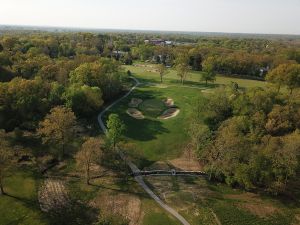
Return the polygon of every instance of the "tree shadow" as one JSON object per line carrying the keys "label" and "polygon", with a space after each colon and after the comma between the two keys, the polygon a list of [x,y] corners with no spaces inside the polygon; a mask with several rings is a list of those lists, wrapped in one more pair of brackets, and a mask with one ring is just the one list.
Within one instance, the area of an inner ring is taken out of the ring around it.
{"label": "tree shadow", "polygon": [[135,195],[141,197],[141,198],[145,198],[150,199],[149,195],[143,191],[141,191],[141,192],[137,190],[133,191],[132,191],[128,189],[124,189],[123,190],[122,185],[119,185],[121,184],[117,182],[116,184],[121,188],[117,188],[109,187],[103,185],[91,183],[90,185],[98,188],[109,190],[122,193]]}
{"label": "tree shadow", "polygon": [[72,200],[67,206],[59,208],[54,209],[48,212],[46,220],[47,219],[48,220],[50,224],[69,225],[90,225],[95,224],[98,218],[99,213],[97,209],[91,207],[86,203],[74,200]]}
{"label": "tree shadow", "polygon": [[137,90],[129,96],[123,100],[116,106],[104,116],[103,121],[107,121],[107,119],[110,113],[117,113],[122,121],[126,124],[126,130],[124,136],[131,139],[141,141],[147,141],[155,139],[158,134],[169,132],[169,130],[163,127],[163,123],[160,121],[153,118],[147,118],[140,120],[130,117],[126,112],[129,107],[128,105],[132,98],[140,98],[144,100],[162,98],[164,94],[158,90],[146,90]]}
{"label": "tree shadow", "polygon": [[181,85],[182,87],[189,86],[200,88],[207,89],[211,89],[216,88],[220,86],[220,84],[212,83],[208,83],[207,85],[204,83],[193,81],[188,80],[184,81],[184,82],[183,86],[180,81],[174,80],[170,80],[169,82],[173,84],[177,84],[179,86]]}
{"label": "tree shadow", "polygon": [[126,122],[127,127],[126,131],[124,135],[128,138],[135,140],[142,141],[147,141],[151,140],[156,139],[156,135],[164,133],[169,133],[169,130],[163,127],[162,122],[155,120],[149,119],[147,118],[143,120],[137,120],[133,118],[129,118]]}

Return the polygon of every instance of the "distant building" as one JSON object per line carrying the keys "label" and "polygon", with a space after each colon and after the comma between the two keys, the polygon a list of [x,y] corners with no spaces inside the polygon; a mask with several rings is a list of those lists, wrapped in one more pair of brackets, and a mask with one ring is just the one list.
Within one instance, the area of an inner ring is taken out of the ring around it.
{"label": "distant building", "polygon": [[169,45],[173,45],[173,41],[166,41],[162,39],[152,39],[150,40],[145,40],[144,43],[146,44],[150,44],[160,46]]}

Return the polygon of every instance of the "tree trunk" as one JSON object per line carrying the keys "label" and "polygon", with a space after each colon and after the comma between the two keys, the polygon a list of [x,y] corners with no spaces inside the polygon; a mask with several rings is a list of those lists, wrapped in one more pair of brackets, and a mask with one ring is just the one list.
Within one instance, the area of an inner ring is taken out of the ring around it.
{"label": "tree trunk", "polygon": [[86,172],[86,184],[89,185],[90,185],[90,172],[89,165]]}
{"label": "tree trunk", "polygon": [[2,174],[0,171],[0,195],[5,195],[4,187],[3,186],[3,181]]}
{"label": "tree trunk", "polygon": [[281,87],[281,85],[278,85],[277,90],[277,95],[280,91]]}
{"label": "tree trunk", "polygon": [[64,156],[65,148],[65,136],[63,131],[62,133],[62,152],[60,156],[59,157],[59,161],[62,161]]}
{"label": "tree trunk", "polygon": [[160,78],[161,76],[161,84],[163,82],[163,78],[161,74]]}

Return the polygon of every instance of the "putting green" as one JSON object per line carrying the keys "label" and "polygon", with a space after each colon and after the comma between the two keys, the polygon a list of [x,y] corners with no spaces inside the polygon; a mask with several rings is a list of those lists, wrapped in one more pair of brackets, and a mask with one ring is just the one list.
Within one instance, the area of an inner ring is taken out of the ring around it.
{"label": "putting green", "polygon": [[144,100],[139,106],[140,111],[142,111],[144,115],[155,118],[161,115],[166,108],[162,100],[160,99],[147,99],[149,100]]}

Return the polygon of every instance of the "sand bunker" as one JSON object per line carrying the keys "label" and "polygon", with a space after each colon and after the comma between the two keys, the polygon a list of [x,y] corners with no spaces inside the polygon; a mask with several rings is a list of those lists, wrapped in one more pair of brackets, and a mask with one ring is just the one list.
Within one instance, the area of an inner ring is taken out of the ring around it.
{"label": "sand bunker", "polygon": [[162,115],[157,118],[161,119],[167,119],[172,118],[177,116],[180,111],[178,108],[169,108],[171,109],[166,109],[168,110],[164,111]]}
{"label": "sand bunker", "polygon": [[174,100],[170,98],[166,98],[168,99],[164,100],[164,103],[166,107],[173,107],[174,105]]}
{"label": "sand bunker", "polygon": [[128,115],[136,119],[144,119],[144,115],[138,110],[134,108],[130,108],[126,111]]}
{"label": "sand bunker", "polygon": [[129,104],[128,103],[129,107],[134,108],[139,106],[143,101],[142,99],[134,98],[132,98]]}

